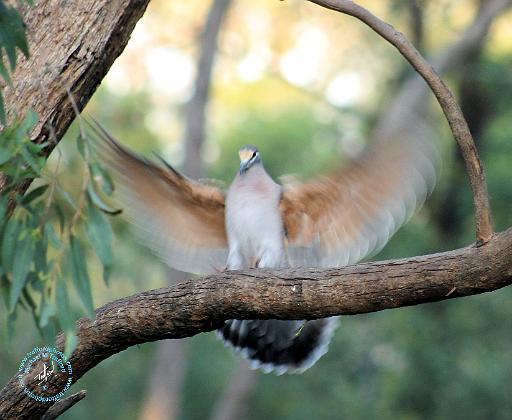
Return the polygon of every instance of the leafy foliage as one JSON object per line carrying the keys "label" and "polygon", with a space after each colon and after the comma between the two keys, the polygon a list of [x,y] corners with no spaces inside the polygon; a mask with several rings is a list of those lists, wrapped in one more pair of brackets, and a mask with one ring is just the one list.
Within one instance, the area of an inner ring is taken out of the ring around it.
{"label": "leafy foliage", "polygon": [[[11,82],[9,72],[15,69],[17,62],[17,52],[18,48],[27,58],[29,55],[29,50],[25,30],[25,25],[18,11],[13,7],[5,3],[4,0],[0,0],[0,75],[9,85]],[[0,89],[0,122],[5,124],[6,120],[2,91]],[[7,57],[8,67],[5,63],[5,55]],[[32,4],[32,0],[26,0],[27,3]]]}
{"label": "leafy foliage", "polygon": [[[0,134],[0,171],[9,176],[11,182],[0,199],[0,217],[2,221],[0,228],[0,268],[1,278],[0,287],[8,313],[7,318],[10,332],[20,306],[30,311],[43,337],[47,340],[53,340],[55,332],[59,327],[64,330],[66,337],[66,352],[71,352],[76,342],[74,331],[75,314],[70,307],[68,290],[71,285],[77,293],[87,316],[93,319],[94,309],[89,274],[85,256],[84,239],[88,239],[103,265],[104,279],[107,283],[112,263],[112,232],[104,211],[112,213],[102,197],[113,193],[113,184],[108,174],[95,158],[94,150],[82,130],[76,138],[76,145],[83,160],[82,189],[76,200],[61,187],[58,176],[58,169],[49,179],[41,174],[45,159],[41,153],[46,144],[37,144],[30,141],[29,134],[36,121],[35,114],[29,113],[25,119],[6,128]],[[19,183],[35,178],[37,185],[22,197],[10,194]],[[12,205],[16,206],[12,216],[8,217]]]}

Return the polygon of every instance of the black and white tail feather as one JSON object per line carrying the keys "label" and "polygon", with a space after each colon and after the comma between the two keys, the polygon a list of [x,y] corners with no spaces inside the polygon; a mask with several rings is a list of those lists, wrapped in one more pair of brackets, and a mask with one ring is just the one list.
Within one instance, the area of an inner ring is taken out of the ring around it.
{"label": "black and white tail feather", "polygon": [[223,327],[217,331],[217,336],[223,340],[227,346],[233,347],[242,357],[247,358],[252,369],[260,369],[266,373],[272,372],[278,375],[286,373],[302,373],[314,364],[322,356],[327,352],[329,343],[338,324],[338,317],[327,318],[309,321],[298,320],[294,321],[276,320],[228,320]]}

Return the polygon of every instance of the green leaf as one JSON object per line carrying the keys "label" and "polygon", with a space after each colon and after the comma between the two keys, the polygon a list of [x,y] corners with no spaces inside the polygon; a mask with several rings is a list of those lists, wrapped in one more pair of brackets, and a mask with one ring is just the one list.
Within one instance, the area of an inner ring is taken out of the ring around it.
{"label": "green leaf", "polygon": [[23,239],[18,243],[14,257],[12,272],[12,286],[10,291],[9,310],[11,312],[13,311],[18,301],[26,280],[31,268],[34,251],[34,245],[30,235],[25,235]]}
{"label": "green leaf", "polygon": [[57,249],[60,249],[62,245],[62,241],[59,239],[54,230],[52,223],[48,222],[49,223],[46,223],[44,227],[45,235],[49,240],[52,246]]}
{"label": "green leaf", "polygon": [[8,272],[12,271],[12,265],[13,259],[15,254],[16,246],[18,239],[22,226],[18,220],[14,218],[9,219],[5,228],[3,236],[2,249],[2,265],[5,271]]}
{"label": "green leaf", "polygon": [[57,188],[60,194],[69,205],[76,211],[78,210],[78,207],[73,198],[68,192],[59,185],[57,183]]}
{"label": "green leaf", "polygon": [[86,162],[88,161],[89,151],[87,140],[82,137],[80,131],[76,139],[76,145],[78,150],[80,154]]}
{"label": "green leaf", "polygon": [[5,306],[8,307],[10,290],[10,283],[7,277],[4,272],[0,278],[0,294],[1,294],[4,301]]}
{"label": "green leaf", "polygon": [[14,335],[14,324],[17,318],[17,312],[16,310],[8,314],[7,319],[6,328],[7,326],[7,336],[9,340],[13,340],[12,339]]}
{"label": "green leaf", "polygon": [[101,186],[101,190],[108,196],[112,195],[114,191],[114,183],[108,171],[103,168],[98,162],[92,162],[89,167],[94,180]]}
{"label": "green leaf", "polygon": [[49,185],[45,184],[33,189],[25,195],[23,197],[21,200],[20,204],[25,205],[29,204],[30,203],[45,193]]}
{"label": "green leaf", "polygon": [[94,205],[88,204],[87,211],[88,219],[86,225],[87,234],[91,243],[103,266],[103,277],[104,281],[108,286],[108,279],[111,271],[113,258],[112,253],[112,232],[110,224],[104,215],[93,206]]}
{"label": "green leaf", "polygon": [[[22,292],[22,294],[20,298],[20,303],[21,301],[26,302],[26,303],[30,309],[31,314],[36,325],[37,328],[38,326],[38,322],[36,308],[37,310],[37,306],[34,301],[30,293],[29,292],[27,287],[25,287]],[[31,275],[33,276],[37,276],[32,271],[29,275],[29,279]]]}
{"label": "green leaf", "polygon": [[34,262],[35,269],[37,273],[44,273],[48,272],[47,256],[48,242],[48,234],[47,230],[43,227],[43,234],[41,240],[37,241],[35,245]]}
{"label": "green leaf", "polygon": [[0,233],[3,237],[3,227],[7,222],[7,216],[6,218],[8,206],[8,197],[6,196],[2,196],[4,197],[0,197]]}
{"label": "green leaf", "polygon": [[76,347],[77,341],[75,330],[75,322],[70,307],[68,294],[66,284],[61,278],[58,277],[56,287],[56,300],[58,312],[58,317],[65,334],[65,355],[67,359]]}
{"label": "green leaf", "polygon": [[44,291],[41,295],[40,307],[39,320],[39,328],[43,328],[47,326],[51,317],[52,317],[57,313],[56,308],[48,295]]}
{"label": "green leaf", "polygon": [[94,182],[90,182],[87,187],[87,192],[89,197],[96,207],[107,214],[116,215],[122,212],[122,210],[120,209],[114,209],[105,204],[95,190],[93,183]]}
{"label": "green leaf", "polygon": [[16,48],[20,49],[27,57],[29,52],[25,34],[25,25],[20,15],[17,10],[0,2],[0,52],[3,47],[7,54],[12,71],[15,68],[17,59],[17,53]]}
{"label": "green leaf", "polygon": [[62,233],[64,229],[65,223],[65,218],[63,210],[61,206],[58,202],[54,202],[53,204],[53,208],[57,216],[59,222],[60,232]]}
{"label": "green leaf", "polygon": [[29,151],[27,147],[25,147],[25,145],[21,147],[21,154],[24,160],[30,167],[34,172],[36,175],[40,176],[40,171],[42,168],[42,162],[39,156],[34,156],[31,151]]}
{"label": "green leaf", "polygon": [[42,328],[48,325],[49,319],[56,314],[56,310],[54,305],[50,302],[46,302],[44,306],[42,308],[39,318],[39,326]]}
{"label": "green leaf", "polygon": [[4,147],[0,146],[0,165],[5,164],[11,157],[11,151],[8,149]]}
{"label": "green leaf", "polygon": [[[38,117],[36,113],[31,109],[29,109],[25,115],[25,116],[19,127],[19,129],[23,134],[25,136],[34,128],[38,120]],[[39,145],[35,143],[31,142],[32,145],[37,147],[37,150],[40,151],[41,149],[40,145]]]}
{"label": "green leaf", "polygon": [[3,96],[1,90],[0,91],[0,123],[4,124],[5,126],[6,122],[6,117],[4,103]]}
{"label": "green leaf", "polygon": [[94,318],[94,308],[90,286],[90,281],[85,260],[85,253],[81,244],[77,238],[72,235],[70,237],[71,271],[73,282],[86,311],[88,317],[92,319]]}
{"label": "green leaf", "polygon": [[0,77],[1,75],[10,87],[12,84],[8,70],[5,66],[3,60],[0,53]]}

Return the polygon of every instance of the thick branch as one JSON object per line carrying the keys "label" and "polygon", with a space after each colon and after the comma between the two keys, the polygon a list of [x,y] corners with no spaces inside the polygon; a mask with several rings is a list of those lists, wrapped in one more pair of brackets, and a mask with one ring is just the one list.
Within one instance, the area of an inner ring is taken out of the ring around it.
{"label": "thick branch", "polygon": [[[23,18],[26,25],[31,56],[27,59],[22,59],[12,78],[13,87],[5,90],[6,109],[10,122],[16,115],[23,116],[30,108],[37,113],[39,120],[32,134],[32,139],[39,144],[50,139],[51,144],[44,152],[48,156],[76,117],[66,91],[68,87],[77,100],[77,107],[82,110],[114,61],[123,50],[136,23],[145,10],[149,0],[123,0],[114,2],[107,0],[78,0],[60,1],[40,0],[33,6],[24,8]],[[0,172],[0,193],[7,180]],[[30,183],[26,183],[18,188],[22,195]]]}
{"label": "thick branch", "polygon": [[[110,303],[97,310],[96,322],[81,318],[77,323],[78,345],[70,359],[73,369],[73,381],[77,380],[89,370],[108,357],[136,344],[168,338],[181,338],[216,329],[227,319],[311,319],[336,315],[345,315],[371,312],[493,291],[512,283],[512,228],[503,233],[495,235],[484,247],[471,247],[433,255],[329,269],[308,269],[304,268],[273,270],[265,269],[223,272],[179,284],[174,287],[145,292]],[[38,418],[49,408],[29,398],[20,387],[16,375],[0,392],[0,418]],[[51,383],[49,389],[57,391],[63,384]],[[56,344],[62,349],[64,338],[60,334]]]}
{"label": "thick branch", "polygon": [[448,121],[454,136],[461,150],[466,166],[473,194],[473,203],[475,212],[477,244],[482,244],[487,242],[493,234],[488,194],[484,171],[473,140],[466,121],[452,93],[433,68],[421,55],[403,34],[390,25],[371,14],[368,10],[349,0],[310,0],[310,1],[326,8],[350,15],[360,20],[393,45],[409,62],[414,68],[425,80],[436,97]]}

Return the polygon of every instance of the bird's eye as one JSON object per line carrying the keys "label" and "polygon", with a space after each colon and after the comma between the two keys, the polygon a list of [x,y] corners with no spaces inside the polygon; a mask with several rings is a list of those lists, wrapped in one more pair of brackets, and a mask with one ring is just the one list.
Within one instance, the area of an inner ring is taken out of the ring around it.
{"label": "bird's eye", "polygon": [[251,158],[252,159],[256,158],[257,154],[256,150],[254,153],[253,151],[253,154]]}

